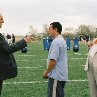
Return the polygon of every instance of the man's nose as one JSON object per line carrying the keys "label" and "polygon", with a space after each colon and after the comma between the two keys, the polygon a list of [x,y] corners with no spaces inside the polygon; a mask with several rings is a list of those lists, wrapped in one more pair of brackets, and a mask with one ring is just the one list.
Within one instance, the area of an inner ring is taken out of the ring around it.
{"label": "man's nose", "polygon": [[4,23],[4,20],[1,22]]}
{"label": "man's nose", "polygon": [[2,23],[4,23],[4,20],[2,20]]}

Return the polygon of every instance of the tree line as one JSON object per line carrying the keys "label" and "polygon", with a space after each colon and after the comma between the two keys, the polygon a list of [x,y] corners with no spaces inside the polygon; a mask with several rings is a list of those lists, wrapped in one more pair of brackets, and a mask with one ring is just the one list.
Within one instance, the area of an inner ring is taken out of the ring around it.
{"label": "tree line", "polygon": [[[70,37],[72,40],[75,36],[80,37],[81,35],[84,36],[88,35],[92,38],[90,39],[95,38],[97,37],[97,29],[95,25],[89,25],[81,24],[83,25],[79,25],[77,28],[71,27],[63,27],[62,35],[65,37],[63,38]],[[32,27],[34,26],[29,26],[30,28],[30,32],[32,32],[32,37],[33,35],[36,39],[40,40],[48,36],[48,24],[44,24],[41,32],[42,33],[38,32],[37,28]]]}

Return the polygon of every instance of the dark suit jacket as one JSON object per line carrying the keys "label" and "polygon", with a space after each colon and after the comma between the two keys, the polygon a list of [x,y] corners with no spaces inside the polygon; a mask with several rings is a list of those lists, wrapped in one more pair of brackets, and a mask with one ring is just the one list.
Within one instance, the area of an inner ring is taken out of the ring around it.
{"label": "dark suit jacket", "polygon": [[15,44],[9,45],[7,41],[6,41],[4,37],[0,32],[0,80],[4,80],[16,77],[17,75],[17,67],[16,62],[12,53],[13,53],[20,50],[25,47],[27,47],[27,45],[25,41],[24,39],[23,41],[23,39],[16,43]]}

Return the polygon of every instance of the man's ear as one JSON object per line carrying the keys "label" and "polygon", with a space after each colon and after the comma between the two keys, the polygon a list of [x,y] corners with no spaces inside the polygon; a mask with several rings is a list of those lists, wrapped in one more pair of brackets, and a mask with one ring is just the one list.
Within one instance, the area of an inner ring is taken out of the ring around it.
{"label": "man's ear", "polygon": [[55,28],[56,33],[57,32],[57,28]]}

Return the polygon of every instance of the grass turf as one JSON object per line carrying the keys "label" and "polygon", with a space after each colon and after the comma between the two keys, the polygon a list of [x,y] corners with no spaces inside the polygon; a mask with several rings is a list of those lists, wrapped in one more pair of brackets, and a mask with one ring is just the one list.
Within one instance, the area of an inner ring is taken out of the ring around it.
{"label": "grass turf", "polygon": [[[4,81],[2,93],[2,96],[0,97],[46,97],[47,93],[47,80],[43,79],[42,76],[43,71],[46,69],[46,61],[48,53],[48,51],[43,50],[43,46],[42,42],[33,42],[29,44],[28,45],[28,53],[24,53],[24,54],[19,51],[14,54],[16,61],[17,59],[18,69],[18,76],[16,78],[12,79],[11,79]],[[80,51],[76,53],[72,51],[73,50],[68,51],[68,60],[69,76],[69,80],[71,80],[67,82],[64,92],[65,92],[65,97],[89,97],[89,92],[88,81],[80,81],[83,80],[87,80],[87,76],[85,71],[84,70],[84,65],[86,61],[87,53],[87,47],[85,45],[81,44],[80,45]],[[78,81],[73,81],[76,80]]]}

